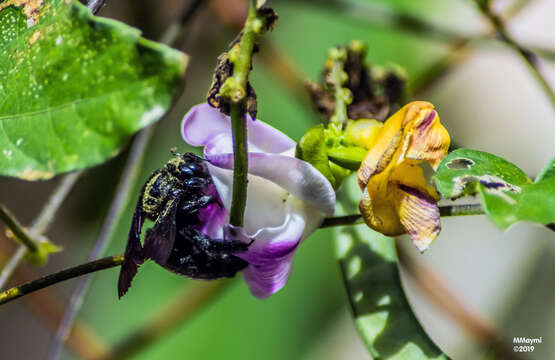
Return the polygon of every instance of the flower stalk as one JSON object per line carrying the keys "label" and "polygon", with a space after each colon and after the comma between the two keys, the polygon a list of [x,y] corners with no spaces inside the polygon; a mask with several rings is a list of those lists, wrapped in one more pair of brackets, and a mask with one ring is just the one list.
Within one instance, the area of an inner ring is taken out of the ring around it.
{"label": "flower stalk", "polygon": [[347,122],[348,118],[347,107],[352,101],[352,95],[351,90],[342,86],[348,81],[348,74],[343,70],[347,56],[347,51],[343,48],[331,48],[328,57],[332,62],[331,69],[327,79],[331,84],[333,88],[335,103],[335,109],[333,114],[330,119],[330,124],[336,131],[341,131]]}
{"label": "flower stalk", "polygon": [[269,25],[267,20],[261,12],[255,0],[250,2],[246,21],[238,42],[232,46],[228,53],[228,61],[232,66],[233,72],[231,76],[226,79],[219,90],[219,95],[229,106],[229,111],[232,122],[234,162],[233,183],[233,196],[230,214],[230,224],[234,226],[242,226],[247,197],[247,185],[248,163],[247,155],[248,150],[246,128],[245,124],[247,107],[247,99],[249,88],[248,78],[252,65],[252,57],[258,37],[266,31]]}
{"label": "flower stalk", "polygon": [[[466,216],[473,215],[480,215],[485,214],[481,204],[462,204],[460,205],[453,205],[439,206],[440,217]],[[320,228],[324,228],[340,226],[357,225],[363,223],[362,215],[357,214],[344,215],[346,216],[329,217],[325,219]]]}
{"label": "flower stalk", "polygon": [[236,226],[243,226],[245,207],[246,209],[247,191],[248,159],[247,154],[248,150],[246,129],[245,122],[245,112],[242,104],[231,104],[230,113],[232,121],[233,145],[233,156],[234,160],[233,181],[232,204],[230,211],[230,224]]}

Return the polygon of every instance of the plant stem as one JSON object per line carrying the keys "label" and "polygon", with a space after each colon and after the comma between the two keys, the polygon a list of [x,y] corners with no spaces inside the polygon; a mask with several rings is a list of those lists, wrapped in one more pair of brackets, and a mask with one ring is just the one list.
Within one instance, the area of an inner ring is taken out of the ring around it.
{"label": "plant stem", "polygon": [[159,310],[153,313],[148,320],[120,342],[104,357],[98,360],[120,360],[129,358],[143,350],[154,342],[168,334],[214,301],[218,295],[219,295],[232,284],[233,279],[220,280],[207,282],[196,281],[168,303],[161,306]]}
{"label": "plant stem", "polygon": [[458,216],[479,215],[484,214],[484,210],[481,204],[460,204],[462,205],[439,206],[440,214],[443,217]]}
{"label": "plant stem", "polygon": [[[453,205],[439,206],[440,216],[444,217],[457,216],[478,215],[485,214],[481,204],[463,204],[461,205]],[[353,214],[344,216],[330,217],[326,218],[320,227],[322,228],[351,225],[356,225],[360,224],[364,222],[360,214]]]}
{"label": "plant stem", "polygon": [[66,280],[84,275],[93,272],[121,265],[123,261],[123,255],[118,255],[116,256],[111,256],[82,264],[54,273],[12,288],[0,293],[0,306],[18,298]]}
{"label": "plant stem", "polygon": [[245,114],[241,104],[230,104],[230,113],[232,121],[233,147],[234,153],[233,187],[232,198],[232,204],[230,212],[230,224],[236,226],[243,226],[244,212],[246,207],[247,191],[247,180],[248,168],[246,123]]}
{"label": "plant stem", "polygon": [[24,228],[15,217],[5,206],[0,204],[0,220],[6,224],[16,238],[26,247],[28,251],[33,252],[37,252],[39,249],[38,241],[34,239],[27,229]]}
{"label": "plant stem", "polygon": [[356,225],[364,223],[362,216],[359,214],[352,214],[350,215],[331,217],[325,218],[323,222],[320,226],[320,228],[324,228],[341,226]]}
{"label": "plant stem", "polygon": [[229,52],[229,60],[233,65],[233,75],[225,81],[220,90],[220,95],[229,102],[232,125],[234,160],[232,202],[230,212],[230,224],[236,226],[242,226],[247,198],[248,150],[246,128],[246,100],[249,74],[251,69],[252,57],[256,40],[263,33],[264,20],[259,18],[259,14],[254,0],[250,2],[246,21],[239,42],[232,47]]}
{"label": "plant stem", "polygon": [[482,1],[474,0],[483,14],[490,22],[495,29],[498,35],[500,40],[506,44],[519,54],[528,66],[531,72],[543,91],[550,101],[553,108],[555,109],[555,93],[545,77],[540,70],[539,60],[535,53],[517,42],[508,31],[502,18],[492,10],[491,1]]}
{"label": "plant stem", "polygon": [[[246,92],[248,78],[251,68],[254,46],[259,34],[255,29],[255,23],[257,19],[257,12],[254,1],[250,1],[247,17],[243,31],[243,34],[240,41],[238,55],[233,61],[234,65],[233,72],[233,76],[237,81],[238,85]],[[244,100],[244,97],[239,100]]]}
{"label": "plant stem", "polygon": [[[34,222],[29,229],[29,233],[36,235],[42,234],[47,231],[63,201],[66,197],[82,173],[83,172],[75,172],[64,176],[64,177],[54,191]],[[27,252],[27,248],[24,244],[20,246],[8,263],[2,270],[0,274],[0,289],[4,288],[6,284],[13,272],[18,266],[24,258]]]}

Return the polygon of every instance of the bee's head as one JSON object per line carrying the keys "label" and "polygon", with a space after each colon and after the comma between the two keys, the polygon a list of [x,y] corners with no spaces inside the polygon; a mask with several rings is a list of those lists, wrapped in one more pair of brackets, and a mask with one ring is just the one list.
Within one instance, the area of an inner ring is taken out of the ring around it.
{"label": "bee's head", "polygon": [[204,177],[208,176],[208,171],[203,159],[191,153],[180,154],[175,152],[173,152],[175,156],[165,165],[166,169],[174,176],[182,180],[186,180],[195,177]]}

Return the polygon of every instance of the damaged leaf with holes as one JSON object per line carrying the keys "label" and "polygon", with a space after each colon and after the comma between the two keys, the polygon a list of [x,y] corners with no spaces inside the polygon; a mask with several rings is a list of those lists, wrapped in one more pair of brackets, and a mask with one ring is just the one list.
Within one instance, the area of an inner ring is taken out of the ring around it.
{"label": "damaged leaf with holes", "polygon": [[131,135],[161,118],[169,108],[175,95],[179,93],[187,63],[187,55],[163,45],[142,38],[138,30],[116,21],[93,16],[87,8],[76,1],[56,0],[4,0],[0,5],[0,174],[29,180],[48,179],[59,173],[85,168],[99,164],[114,156],[125,146]]}
{"label": "damaged leaf with holes", "polygon": [[484,152],[466,149],[457,149],[444,158],[433,178],[436,187],[443,197],[456,199],[465,196],[477,194],[480,198],[486,213],[495,224],[503,229],[519,221],[526,221],[546,225],[555,222],[555,158],[542,170],[534,182],[517,166],[497,156]]}

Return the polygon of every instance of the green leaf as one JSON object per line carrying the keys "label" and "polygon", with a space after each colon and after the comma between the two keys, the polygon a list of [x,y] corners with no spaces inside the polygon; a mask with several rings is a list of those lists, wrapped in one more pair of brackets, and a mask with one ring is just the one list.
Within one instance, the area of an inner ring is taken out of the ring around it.
{"label": "green leaf", "polygon": [[526,221],[544,224],[555,222],[555,173],[553,160],[540,174],[534,184],[523,171],[513,164],[497,156],[484,152],[466,149],[457,149],[445,157],[432,179],[442,196],[448,198],[457,198],[467,195],[478,194],[482,202],[485,212],[496,225],[504,229],[519,221]]}
{"label": "green leaf", "polygon": [[[400,280],[394,239],[385,236],[374,231],[363,225],[335,229],[335,237],[336,251],[358,331],[370,352],[373,358],[407,360],[448,359],[427,335],[415,316],[406,298]],[[357,191],[355,182],[350,181],[345,187],[351,189],[353,194]],[[346,209],[343,201],[342,209]]]}
{"label": "green leaf", "polygon": [[183,75],[187,64],[187,55],[166,46],[141,38],[138,30],[116,21],[92,16],[87,8],[75,1],[65,0],[28,1],[16,0],[0,0],[0,175],[14,176],[28,180],[47,179],[59,173],[89,167],[103,162],[117,154],[135,132],[161,118],[182,86]]}
{"label": "green leaf", "polygon": [[541,170],[537,177],[535,182],[538,183],[551,178],[555,177],[555,156],[545,168]]}

